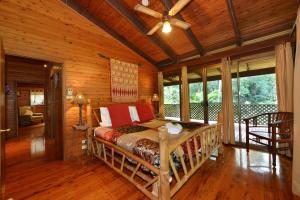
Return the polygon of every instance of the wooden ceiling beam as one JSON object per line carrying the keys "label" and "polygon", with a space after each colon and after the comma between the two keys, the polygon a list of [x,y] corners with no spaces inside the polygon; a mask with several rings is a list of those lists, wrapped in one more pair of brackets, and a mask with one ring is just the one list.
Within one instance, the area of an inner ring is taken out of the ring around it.
{"label": "wooden ceiling beam", "polygon": [[127,9],[121,1],[117,0],[105,0],[106,2],[116,10],[130,22],[142,33],[146,35],[152,42],[162,50],[172,59],[173,63],[176,63],[177,61],[177,56],[175,52],[166,44],[165,43],[161,38],[156,35],[147,35],[148,29],[128,8]]}
{"label": "wooden ceiling beam", "polygon": [[164,72],[177,70],[181,68],[181,66],[188,66],[189,68],[193,68],[194,66],[198,66],[207,64],[211,63],[220,62],[222,58],[226,57],[230,57],[233,59],[237,59],[241,57],[252,55],[260,53],[274,50],[274,46],[279,43],[282,42],[286,41],[290,41],[288,34],[283,36],[281,36],[252,44],[247,45],[234,48],[215,53],[209,54],[209,52],[204,56],[191,60],[179,63],[180,64],[174,65],[170,65],[166,67],[159,67],[160,70],[164,71]]}
{"label": "wooden ceiling beam", "polygon": [[132,50],[136,53],[155,66],[157,66],[157,63],[152,58],[142,51],[132,43],[127,40],[121,35],[107,25],[107,24],[100,20],[96,18],[91,14],[87,11],[87,9],[83,7],[76,2],[76,0],[66,0],[62,2],[64,3],[69,7],[96,25],[109,34],[124,45],[128,47],[128,48]]}
{"label": "wooden ceiling beam", "polygon": [[157,64],[157,66],[162,66],[160,67],[170,65],[174,62],[173,61],[169,59],[164,59],[166,60],[159,61]]}
{"label": "wooden ceiling beam", "polygon": [[234,29],[236,43],[239,47],[240,46],[242,42],[241,37],[241,35],[239,30],[236,16],[234,8],[232,1],[233,0],[227,0],[227,4],[228,10],[230,14],[232,24]]}
{"label": "wooden ceiling beam", "polygon": [[[294,40],[291,34],[290,28],[292,25],[291,23],[287,23],[282,25],[274,27],[274,29],[271,33],[269,32],[264,33],[266,34],[261,35],[261,34],[253,36],[250,38],[244,38],[243,42],[245,46],[250,40],[250,42],[260,38],[267,38],[265,39],[266,41],[269,36],[269,38],[273,37],[272,35],[280,34],[275,37],[281,36],[286,34],[290,34],[290,40]],[[237,47],[235,41],[223,41],[225,42],[220,42],[206,48],[206,54],[211,52],[212,51],[221,50],[219,49],[226,48],[233,48]],[[181,63],[189,60],[193,60],[199,58],[201,58],[200,57],[199,53],[195,50],[183,54],[179,55],[178,56],[178,63]],[[168,60],[164,60],[157,63],[159,68],[160,67],[165,67],[170,65],[172,65],[166,61]]]}
{"label": "wooden ceiling beam", "polygon": [[[205,51],[203,47],[195,35],[192,31],[191,28],[187,28],[189,29],[184,30],[186,35],[191,42],[193,44],[197,51],[200,55],[204,55]],[[166,8],[169,10],[173,7],[173,2],[172,4],[171,0],[162,0]],[[178,13],[175,17],[180,20],[185,22],[185,21],[182,16]]]}

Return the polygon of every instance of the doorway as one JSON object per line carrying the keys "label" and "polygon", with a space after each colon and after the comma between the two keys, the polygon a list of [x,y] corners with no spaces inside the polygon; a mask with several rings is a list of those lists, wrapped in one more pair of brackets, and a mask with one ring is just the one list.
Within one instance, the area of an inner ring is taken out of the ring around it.
{"label": "doorway", "polygon": [[12,129],[11,133],[6,136],[5,147],[5,194],[6,198],[12,198],[16,196],[17,191],[15,187],[18,181],[15,177],[24,177],[24,173],[30,175],[30,169],[37,167],[43,167],[43,164],[55,160],[60,160],[63,158],[62,121],[63,110],[62,103],[62,65],[52,62],[12,56],[6,56],[5,71],[5,85],[7,89],[7,93],[5,97],[6,101],[6,126]]}
{"label": "doorway", "polygon": [[46,112],[45,99],[45,91],[46,85],[41,84],[25,83],[18,82],[16,88],[17,98],[16,103],[17,103],[16,107],[18,111],[17,118],[17,126],[18,124],[17,133],[18,137],[26,137],[31,132],[39,133],[38,136],[43,136],[45,133],[45,117]]}
{"label": "doorway", "polygon": [[[258,55],[254,58],[249,59],[245,58],[233,64],[232,71],[232,82],[233,100],[234,112],[235,134],[235,142],[240,145],[245,146],[246,138],[246,127],[245,123],[243,119],[260,114],[265,113],[277,112],[276,78],[275,75],[275,60],[274,53],[271,52],[266,54]],[[261,119],[258,123],[262,124],[267,123],[267,118]]]}
{"label": "doorway", "polygon": [[218,114],[222,109],[222,85],[221,76],[220,65],[215,65],[207,67],[200,67],[188,70],[189,91],[190,107],[190,117],[191,121],[199,122],[203,123],[212,124],[216,123],[218,119]]}

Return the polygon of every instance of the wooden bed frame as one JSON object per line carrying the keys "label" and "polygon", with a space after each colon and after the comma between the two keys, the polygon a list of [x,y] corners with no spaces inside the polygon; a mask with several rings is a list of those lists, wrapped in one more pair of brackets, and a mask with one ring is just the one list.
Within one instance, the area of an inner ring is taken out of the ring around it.
{"label": "wooden bed frame", "polygon": [[[159,135],[160,157],[160,169],[159,169],[132,153],[116,145],[102,139],[94,136],[93,116],[99,124],[100,121],[99,108],[92,109],[90,102],[87,107],[87,111],[88,123],[90,127],[88,131],[88,148],[93,157],[97,158],[105,163],[118,173],[135,185],[135,186],[149,198],[153,200],[170,200],[176,193],[201,166],[202,164],[214,154],[223,153],[222,139],[221,134],[221,124],[211,125],[197,129],[181,137],[176,143],[168,144],[168,133],[166,128],[162,127],[158,129]],[[172,157],[173,152],[178,155],[181,165],[181,169],[176,169],[174,161]],[[185,157],[181,144],[186,144],[188,154]],[[199,144],[201,144],[201,151],[196,151],[192,155],[191,145],[193,145],[195,149],[199,149]],[[143,166],[152,171],[152,174],[141,169]],[[172,171],[172,181],[170,181],[170,171]],[[153,176],[154,172],[157,176]],[[129,158],[131,162],[128,161]]]}

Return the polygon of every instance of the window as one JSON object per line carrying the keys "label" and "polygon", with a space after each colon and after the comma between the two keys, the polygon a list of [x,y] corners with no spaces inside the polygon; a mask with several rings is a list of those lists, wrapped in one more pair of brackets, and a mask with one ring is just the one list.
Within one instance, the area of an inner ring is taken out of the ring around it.
{"label": "window", "polygon": [[203,95],[203,83],[201,82],[197,82],[193,83],[189,83],[189,87],[190,109],[190,118],[193,120],[202,120],[203,122],[204,118]]}
{"label": "window", "polygon": [[180,119],[180,85],[172,85],[170,86],[164,86],[164,100],[165,116],[166,118],[170,118],[178,120]]}
{"label": "window", "polygon": [[181,87],[180,80],[180,76],[178,72],[176,73],[175,71],[175,74],[164,76],[164,107],[165,117],[169,119],[176,120],[180,120],[181,112],[180,106],[181,101],[180,92],[181,92],[180,87]]}
{"label": "window", "polygon": [[30,101],[31,105],[44,105],[44,90],[42,89],[34,89],[36,90],[31,90],[30,93]]}

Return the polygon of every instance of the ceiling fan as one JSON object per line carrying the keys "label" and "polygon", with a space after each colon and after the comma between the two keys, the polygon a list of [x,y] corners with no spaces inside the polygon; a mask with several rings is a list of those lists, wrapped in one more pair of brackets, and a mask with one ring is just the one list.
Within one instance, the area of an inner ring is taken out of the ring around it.
{"label": "ceiling fan", "polygon": [[156,24],[147,34],[147,35],[151,35],[155,33],[156,31],[162,27],[162,32],[167,33],[171,32],[172,28],[171,25],[173,25],[179,27],[183,29],[187,29],[191,26],[190,24],[183,21],[177,19],[172,16],[174,16],[184,8],[191,0],[179,0],[169,11],[165,11],[164,14],[162,14],[140,4],[137,4],[134,8],[134,10],[138,11],[156,18],[161,19],[161,21]]}

